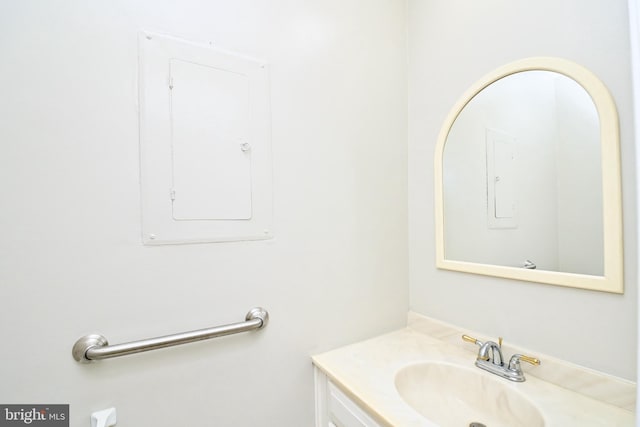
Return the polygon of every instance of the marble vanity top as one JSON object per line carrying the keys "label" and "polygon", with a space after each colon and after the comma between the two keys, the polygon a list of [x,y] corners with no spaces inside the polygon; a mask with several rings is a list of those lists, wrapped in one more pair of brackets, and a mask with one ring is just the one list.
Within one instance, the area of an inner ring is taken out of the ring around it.
{"label": "marble vanity top", "polygon": [[[592,426],[635,426],[635,412],[568,389],[544,380],[525,370],[527,380],[522,383],[514,383],[478,369],[474,365],[476,347],[471,345],[469,349],[427,334],[417,328],[407,328],[314,356],[313,363],[341,389],[381,423],[395,427],[418,427],[438,425],[424,417],[403,400],[396,388],[396,374],[405,367],[419,363],[433,362],[457,365],[465,369],[476,369],[479,374],[489,376],[504,382],[506,387],[526,397],[538,410],[544,419],[544,425],[549,427]],[[543,366],[546,361],[540,356]],[[507,357],[513,353],[505,351]]]}

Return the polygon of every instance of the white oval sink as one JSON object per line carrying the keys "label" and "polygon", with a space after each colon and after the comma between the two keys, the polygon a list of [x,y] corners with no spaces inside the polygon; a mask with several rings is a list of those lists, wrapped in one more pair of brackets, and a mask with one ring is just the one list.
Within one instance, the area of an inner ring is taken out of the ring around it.
{"label": "white oval sink", "polygon": [[492,378],[476,368],[469,368],[443,363],[428,362],[408,366],[400,370],[395,376],[395,386],[404,401],[426,418],[442,426],[468,426],[472,423],[481,423],[488,427],[541,427],[545,425],[542,415],[532,403],[515,389],[517,385],[500,378]]}

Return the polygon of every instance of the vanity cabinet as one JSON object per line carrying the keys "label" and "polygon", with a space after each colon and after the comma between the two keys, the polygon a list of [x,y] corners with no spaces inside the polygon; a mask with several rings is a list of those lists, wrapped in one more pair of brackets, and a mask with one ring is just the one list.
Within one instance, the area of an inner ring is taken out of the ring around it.
{"label": "vanity cabinet", "polygon": [[314,366],[315,390],[316,427],[383,427],[382,424],[378,423],[355,402],[341,390],[321,371]]}

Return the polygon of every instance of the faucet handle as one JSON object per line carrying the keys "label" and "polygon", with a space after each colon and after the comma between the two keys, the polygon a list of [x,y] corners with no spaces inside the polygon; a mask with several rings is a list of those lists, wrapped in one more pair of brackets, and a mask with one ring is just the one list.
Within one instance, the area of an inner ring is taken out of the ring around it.
{"label": "faucet handle", "polygon": [[462,335],[462,340],[471,343],[479,345],[477,346],[482,346],[483,344],[483,342],[478,340],[477,339],[467,335]]}
{"label": "faucet handle", "polygon": [[[477,344],[478,346],[482,346],[483,342],[465,334],[463,336],[462,334],[462,339],[467,342],[474,343],[472,344]],[[499,337],[498,342],[498,346],[502,348],[503,338]]]}
{"label": "faucet handle", "polygon": [[463,335],[462,337],[462,341],[470,342],[471,344],[475,344],[479,347],[481,347],[485,344],[482,341],[478,340],[473,337],[471,337],[468,335]]}
{"label": "faucet handle", "polygon": [[524,361],[533,365],[540,365],[541,363],[539,359],[529,356],[519,354],[515,356],[519,356],[518,359],[522,361]]}
{"label": "faucet handle", "polygon": [[524,361],[533,365],[540,365],[541,363],[539,359],[533,357],[520,354],[514,354],[511,358],[509,362],[509,369],[514,370],[520,371],[520,361]]}
{"label": "faucet handle", "polygon": [[462,336],[462,340],[471,343],[478,345],[480,348],[478,356],[478,359],[485,360],[489,360],[489,359],[488,355],[481,355],[482,350],[485,343],[472,337],[465,334],[463,335]]}

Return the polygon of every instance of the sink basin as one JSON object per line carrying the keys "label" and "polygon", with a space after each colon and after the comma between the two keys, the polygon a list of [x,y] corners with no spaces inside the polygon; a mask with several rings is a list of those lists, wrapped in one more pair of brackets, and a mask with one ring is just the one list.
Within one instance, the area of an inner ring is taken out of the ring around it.
{"label": "sink basin", "polygon": [[442,426],[468,426],[474,423],[480,423],[490,427],[543,427],[545,423],[543,417],[535,406],[516,389],[518,385],[499,378],[493,378],[488,374],[471,367],[470,368],[444,363],[429,362],[411,365],[401,369],[395,376],[395,386],[403,400],[430,421]]}

